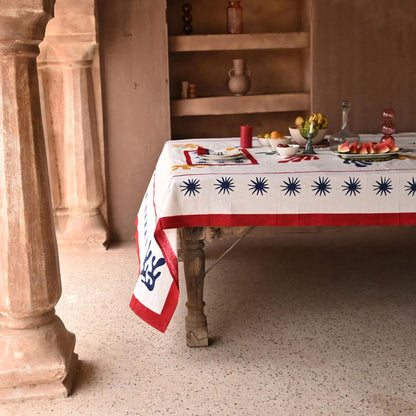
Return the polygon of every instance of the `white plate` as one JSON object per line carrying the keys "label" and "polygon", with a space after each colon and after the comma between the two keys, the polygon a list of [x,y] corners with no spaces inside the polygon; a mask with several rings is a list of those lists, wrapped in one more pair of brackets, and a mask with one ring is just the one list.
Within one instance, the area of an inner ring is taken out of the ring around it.
{"label": "white plate", "polygon": [[205,158],[204,159],[216,161],[221,160],[234,160],[247,157],[244,153],[240,152],[242,153],[231,155],[206,155],[197,155],[201,158]]}
{"label": "white plate", "polygon": [[387,160],[397,157],[398,153],[398,152],[381,153],[367,154],[357,154],[345,153],[333,152],[336,154],[340,157],[344,159],[357,160],[366,160],[370,161]]}

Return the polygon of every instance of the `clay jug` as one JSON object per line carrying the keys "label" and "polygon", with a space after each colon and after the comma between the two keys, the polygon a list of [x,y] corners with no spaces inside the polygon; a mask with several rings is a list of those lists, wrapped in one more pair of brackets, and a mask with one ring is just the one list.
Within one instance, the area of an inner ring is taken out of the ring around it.
{"label": "clay jug", "polygon": [[245,94],[249,91],[250,87],[250,71],[246,69],[246,61],[243,59],[233,59],[233,68],[230,69],[228,73],[229,78],[228,87],[231,93],[236,96],[240,96]]}

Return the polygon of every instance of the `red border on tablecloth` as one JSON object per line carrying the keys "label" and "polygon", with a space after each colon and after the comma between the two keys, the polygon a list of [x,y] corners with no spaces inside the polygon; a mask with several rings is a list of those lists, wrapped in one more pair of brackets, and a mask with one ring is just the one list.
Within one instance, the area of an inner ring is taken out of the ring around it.
{"label": "red border on tablecloth", "polygon": [[[160,248],[168,268],[173,280],[162,310],[160,314],[157,313],[148,308],[139,301],[133,294],[129,305],[133,312],[150,325],[162,332],[165,332],[176,308],[179,296],[178,265],[177,257],[171,246],[164,230],[162,229],[160,221],[159,221],[154,232],[154,237]],[[139,247],[138,215],[136,217],[135,223],[136,229],[135,236],[137,253],[139,261],[139,272],[138,276],[140,276],[141,269]],[[157,216],[154,197],[155,193],[155,179],[153,176],[153,198],[152,203],[156,218]]]}
{"label": "red border on tablecloth", "polygon": [[173,282],[168,293],[165,304],[160,315],[154,312],[142,304],[133,294],[129,305],[133,312],[137,315],[144,321],[152,326],[156,329],[164,333],[172,317],[177,305],[179,294],[179,289]]}
{"label": "red border on tablecloth", "polygon": [[159,220],[160,227],[164,229],[173,228],[205,226],[372,226],[381,225],[385,226],[392,225],[416,225],[416,213],[410,212],[408,213],[359,213],[355,214],[351,213],[333,214],[329,213],[317,214],[310,213],[308,214],[236,214],[232,215],[224,214],[208,214],[164,217]]}
{"label": "red border on tablecloth", "polygon": [[[157,242],[160,247],[173,280],[170,288],[163,308],[160,314],[157,313],[148,308],[139,301],[133,294],[129,305],[133,312],[150,325],[164,333],[172,317],[177,305],[179,294],[178,269],[178,264],[177,257],[172,248],[165,233],[161,227],[160,222],[158,222],[154,235]],[[135,222],[136,226],[136,245],[139,262],[139,277],[140,275],[141,269],[138,240],[139,242],[138,223],[138,217]]]}
{"label": "red border on tablecloth", "polygon": [[[178,263],[176,255],[173,251],[164,230],[173,228],[207,226],[375,226],[416,225],[416,213],[392,213],[330,214],[236,214],[232,215],[220,214],[208,214],[164,217],[159,220],[155,232],[155,237],[164,256],[173,280],[161,314],[156,313],[146,307],[133,295],[130,302],[130,308],[143,320],[161,332],[165,331],[172,317],[177,305],[179,294],[178,271]],[[138,241],[137,220],[136,218],[136,241]]]}

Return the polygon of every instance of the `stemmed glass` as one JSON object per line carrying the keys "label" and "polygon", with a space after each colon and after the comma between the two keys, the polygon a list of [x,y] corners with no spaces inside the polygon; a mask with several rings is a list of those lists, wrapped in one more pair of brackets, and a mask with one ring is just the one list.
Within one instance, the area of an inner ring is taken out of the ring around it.
{"label": "stemmed glass", "polygon": [[310,128],[308,133],[307,135],[307,139],[305,147],[302,153],[300,154],[305,155],[315,155],[316,153],[313,148],[313,144],[312,141],[314,137],[318,134],[319,130],[318,128],[314,133],[314,124],[313,120],[310,124]]}

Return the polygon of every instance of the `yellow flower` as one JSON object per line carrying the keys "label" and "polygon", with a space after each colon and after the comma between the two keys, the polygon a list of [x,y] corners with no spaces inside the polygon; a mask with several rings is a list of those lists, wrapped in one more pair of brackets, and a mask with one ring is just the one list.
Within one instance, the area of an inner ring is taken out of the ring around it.
{"label": "yellow flower", "polygon": [[172,144],[173,147],[177,147],[185,149],[187,148],[194,149],[198,147],[198,145],[190,143],[186,143],[188,144]]}
{"label": "yellow flower", "polygon": [[171,174],[175,171],[179,169],[188,170],[189,170],[193,167],[199,168],[203,168],[205,166],[203,165],[198,165],[190,166],[186,164],[182,164],[184,165],[173,165],[171,168]]}

